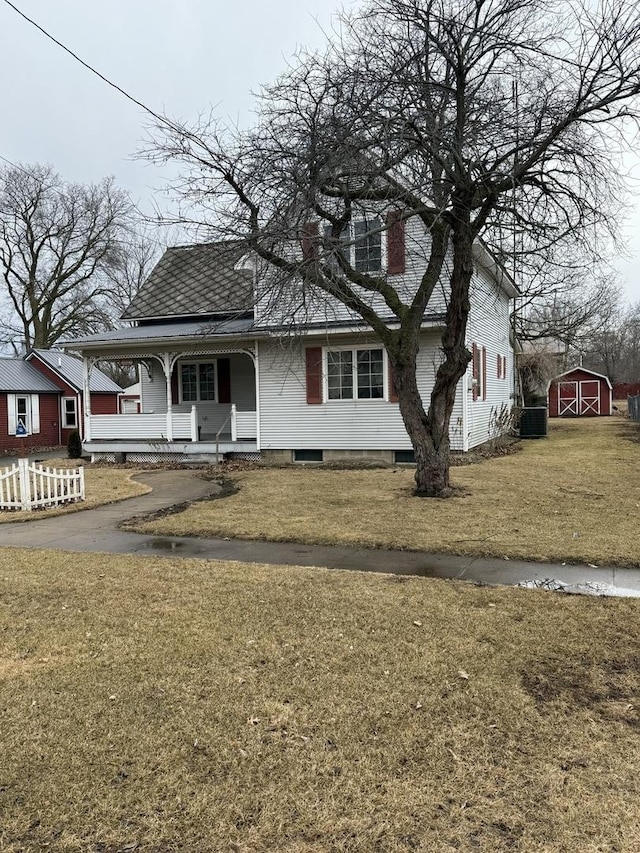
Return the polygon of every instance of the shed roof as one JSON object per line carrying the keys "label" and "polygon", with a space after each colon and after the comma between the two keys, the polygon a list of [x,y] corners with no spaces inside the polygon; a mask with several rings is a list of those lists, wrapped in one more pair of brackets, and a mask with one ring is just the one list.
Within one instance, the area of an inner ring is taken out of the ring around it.
{"label": "shed roof", "polygon": [[[28,357],[35,355],[66,382],[80,392],[83,388],[83,367],[82,360],[77,357],[57,349],[43,350],[45,349],[32,350]],[[122,388],[96,367],[93,367],[90,374],[90,393],[105,393],[118,394],[122,392]]]}
{"label": "shed roof", "polygon": [[236,314],[251,311],[253,306],[253,273],[247,269],[236,269],[236,265],[246,253],[246,245],[238,240],[168,248],[122,316],[127,320],[222,314]]}
{"label": "shed roof", "polygon": [[14,358],[0,358],[0,392],[11,393],[60,393],[60,389],[46,377],[30,364],[22,359]]}

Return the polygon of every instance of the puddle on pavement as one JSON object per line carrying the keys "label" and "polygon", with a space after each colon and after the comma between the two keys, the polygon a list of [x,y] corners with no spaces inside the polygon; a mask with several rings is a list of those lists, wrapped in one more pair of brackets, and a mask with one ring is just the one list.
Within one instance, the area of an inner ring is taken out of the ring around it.
{"label": "puddle on pavement", "polygon": [[148,540],[143,545],[143,547],[155,550],[170,551],[174,551],[182,548],[184,543],[165,539],[158,538],[156,539]]}

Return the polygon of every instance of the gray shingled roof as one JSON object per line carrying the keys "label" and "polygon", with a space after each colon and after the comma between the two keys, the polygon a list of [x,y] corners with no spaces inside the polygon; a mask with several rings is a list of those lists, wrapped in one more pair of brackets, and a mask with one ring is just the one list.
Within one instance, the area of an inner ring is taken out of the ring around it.
{"label": "gray shingled roof", "polygon": [[[66,353],[59,349],[43,350],[39,349],[32,352],[78,391],[82,391],[83,383],[83,367],[82,360],[75,356]],[[90,392],[95,393],[121,393],[123,389],[95,366],[91,369],[90,380]]]}
{"label": "gray shingled roof", "polygon": [[48,392],[60,393],[60,389],[34,367],[22,359],[0,358],[0,392],[11,393],[37,393]]}
{"label": "gray shingled roof", "polygon": [[122,316],[128,320],[150,318],[207,315],[227,313],[241,313],[253,309],[252,276],[251,271],[234,269],[235,264],[246,254],[246,247],[238,241],[223,242],[168,248]]}

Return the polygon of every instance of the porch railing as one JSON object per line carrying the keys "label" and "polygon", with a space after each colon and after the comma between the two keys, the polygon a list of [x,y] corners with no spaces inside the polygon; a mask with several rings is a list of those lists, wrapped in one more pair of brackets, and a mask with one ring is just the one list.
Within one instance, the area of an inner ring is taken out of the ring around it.
{"label": "porch railing", "polygon": [[235,441],[246,439],[255,439],[257,436],[257,419],[256,412],[238,412],[234,403],[231,408],[231,430],[232,440]]}
{"label": "porch railing", "polygon": [[[158,441],[189,440],[193,442],[199,441],[197,410],[194,406],[190,413],[174,412],[169,415],[163,414],[91,415],[88,420],[87,440],[123,440]],[[218,432],[218,436],[227,429],[231,434],[231,441],[253,440],[257,439],[257,415],[255,411],[238,411],[233,403],[230,412]]]}
{"label": "porch railing", "polygon": [[167,441],[180,440],[198,441],[197,411],[193,406],[190,413],[150,414],[103,415],[90,415],[89,420],[89,427],[87,439],[96,440],[100,439],[121,440],[163,440]]}

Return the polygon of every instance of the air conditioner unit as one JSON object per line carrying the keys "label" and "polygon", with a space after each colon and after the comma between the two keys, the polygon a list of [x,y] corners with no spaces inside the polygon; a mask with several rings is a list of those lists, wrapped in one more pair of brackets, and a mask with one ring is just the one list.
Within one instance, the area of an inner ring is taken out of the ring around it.
{"label": "air conditioner unit", "polygon": [[520,437],[530,439],[546,437],[547,433],[548,412],[546,407],[526,407],[521,410],[520,425]]}

